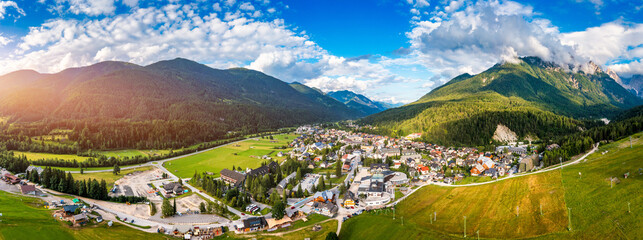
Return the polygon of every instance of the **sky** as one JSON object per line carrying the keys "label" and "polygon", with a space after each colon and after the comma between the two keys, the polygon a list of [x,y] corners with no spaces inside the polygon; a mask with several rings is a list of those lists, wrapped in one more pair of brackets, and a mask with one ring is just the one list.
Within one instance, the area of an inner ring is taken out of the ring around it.
{"label": "sky", "polygon": [[125,61],[143,65],[179,57],[190,59],[215,68],[243,67],[260,71],[288,82],[300,82],[324,91],[349,90],[362,94],[374,100],[392,103],[410,103],[461,73],[477,74],[500,62],[515,62],[519,56],[536,56],[566,66],[579,66],[569,71],[581,70],[590,61],[612,69],[624,77],[643,73],[643,0],[568,0],[548,1],[526,0],[509,1],[489,0],[470,1],[420,0],[373,0],[365,1],[343,0],[309,1],[295,0],[192,0],[0,0],[0,75],[22,69],[31,69],[44,73],[54,73],[70,67],[84,66],[107,60]]}

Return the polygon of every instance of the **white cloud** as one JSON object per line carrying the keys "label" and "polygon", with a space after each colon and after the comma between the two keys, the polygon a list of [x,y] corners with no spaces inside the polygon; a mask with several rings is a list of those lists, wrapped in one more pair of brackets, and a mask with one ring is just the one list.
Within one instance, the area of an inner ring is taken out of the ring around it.
{"label": "white cloud", "polygon": [[250,3],[248,2],[246,2],[242,4],[239,7],[239,9],[246,11],[255,11],[255,10],[254,6]]}
{"label": "white cloud", "polygon": [[[501,61],[515,62],[518,56],[537,56],[547,60],[562,63],[570,63],[581,60],[574,55],[575,51],[572,47],[562,44],[559,38],[558,29],[552,26],[549,21],[531,18],[534,14],[532,8],[515,2],[481,1],[451,13],[441,12],[435,12],[432,20],[416,22],[414,28],[406,34],[410,40],[412,53],[407,57],[416,58],[432,71],[442,78],[451,78],[464,72],[473,73],[478,73]],[[454,3],[448,7],[461,8],[458,3]],[[433,81],[445,81],[436,77]]]}
{"label": "white cloud", "polygon": [[138,6],[138,0],[122,0],[122,3],[127,6],[132,7],[134,7]]}
{"label": "white cloud", "polygon": [[[16,2],[12,1],[0,1],[0,20],[4,19],[7,14],[7,9],[12,8],[20,15],[25,16],[25,14],[24,10],[19,7]],[[21,16],[13,16],[17,18]]]}
{"label": "white cloud", "polygon": [[[75,14],[86,14],[91,16],[106,15],[112,14],[116,9],[114,4],[114,0],[55,0],[60,4],[68,4],[68,10]],[[125,4],[132,3],[132,0],[125,0],[124,2]]]}
{"label": "white cloud", "polygon": [[620,59],[628,59],[643,58],[643,24],[626,24],[619,21],[606,23],[597,27],[592,27],[582,31],[563,34],[561,36],[563,43],[574,46],[578,50],[578,54],[600,64],[609,64],[611,60]]}
{"label": "white cloud", "polygon": [[214,5],[213,3],[213,10],[217,12],[223,11],[222,10],[222,9],[219,3],[215,3]]}
{"label": "white cloud", "polygon": [[195,6],[179,7],[172,4],[159,9],[155,8],[137,9],[131,13],[95,20],[66,20],[60,19],[47,22],[38,27],[32,27],[29,33],[17,42],[18,49],[13,52],[12,57],[0,58],[0,62],[4,67],[0,71],[5,72],[26,68],[31,68],[45,72],[55,72],[68,67],[81,66],[104,60],[117,60],[128,61],[140,64],[148,64],[156,61],[178,57],[184,57],[219,67],[242,66],[257,59],[263,52],[284,51],[298,52],[297,56],[313,56],[322,50],[314,43],[310,44],[306,36],[301,36],[287,29],[282,20],[262,22],[240,17],[225,21],[213,14],[202,16],[195,14]]}
{"label": "white cloud", "polygon": [[11,41],[12,43],[12,40],[6,37],[2,36],[1,32],[0,34],[0,46],[4,46],[10,43]]}

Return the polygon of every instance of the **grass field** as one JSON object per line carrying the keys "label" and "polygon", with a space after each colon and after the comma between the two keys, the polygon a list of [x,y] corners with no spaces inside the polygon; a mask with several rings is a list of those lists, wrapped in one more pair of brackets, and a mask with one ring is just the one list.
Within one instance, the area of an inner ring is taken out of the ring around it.
{"label": "grass field", "polygon": [[169,239],[168,237],[158,234],[151,234],[136,230],[117,223],[110,227],[104,222],[97,225],[92,225],[81,228],[70,228],[65,223],[57,221],[51,216],[52,211],[41,206],[42,201],[38,199],[20,196],[0,191],[0,211],[3,215],[0,222],[0,239],[5,239],[9,240],[16,239],[26,240],[35,239],[33,240],[50,239],[54,240],[73,239],[89,240],[102,239]]}
{"label": "grass field", "polygon": [[14,151],[14,155],[16,156],[20,156],[22,155],[26,156],[28,160],[50,159],[60,159],[72,161],[75,160],[79,162],[82,162],[89,158],[70,154],[60,154],[42,153],[22,152],[18,151]]}
{"label": "grass field", "polygon": [[[278,240],[300,240],[308,238],[312,240],[321,240],[325,239],[328,233],[337,231],[337,220],[332,220],[319,224],[322,226],[322,230],[316,232],[312,230],[312,225],[297,231],[281,234],[282,233],[277,233],[273,235],[273,233],[252,234],[248,234],[238,235],[229,232],[215,239],[241,239]],[[296,227],[291,229],[297,229]],[[364,239],[369,239],[367,238],[361,238]]]}
{"label": "grass field", "polygon": [[[370,239],[446,239],[463,237],[464,216],[467,216],[467,237],[475,237],[478,230],[481,238],[525,238],[548,239],[637,239],[643,235],[643,209],[639,206],[643,203],[642,186],[641,181],[643,177],[637,170],[643,167],[643,142],[640,138],[642,134],[633,135],[634,147],[630,149],[625,140],[602,146],[599,152],[593,154],[584,162],[566,167],[562,171],[558,170],[503,181],[486,185],[454,188],[448,187],[427,186],[419,190],[397,205],[395,221],[391,210],[363,214],[344,223],[340,237],[344,239],[359,239],[367,234]],[[606,178],[617,175],[622,182],[610,190],[610,183]],[[572,231],[568,231],[568,208],[571,208]],[[437,211],[437,219],[433,223],[429,218]],[[632,175],[627,179],[622,178],[627,171]],[[627,210],[627,202],[630,202],[631,214]],[[541,203],[544,215],[539,215]],[[608,153],[604,155],[600,154],[607,149]],[[402,216],[405,222],[402,227]],[[581,179],[578,172],[582,173]]]}
{"label": "grass field", "polygon": [[119,179],[126,175],[126,174],[138,171],[145,171],[153,169],[155,167],[149,166],[145,166],[147,167],[141,167],[132,169],[122,170],[121,171],[119,175],[114,175],[111,171],[109,172],[87,173],[82,174],[78,173],[73,173],[72,176],[73,176],[75,180],[85,180],[90,178],[99,180],[103,179],[105,180],[108,186],[113,186],[114,182]]}
{"label": "grass field", "polygon": [[255,168],[260,166],[263,161],[268,161],[260,158],[264,155],[268,155],[279,162],[286,157],[277,158],[276,156],[279,151],[286,153],[290,149],[273,149],[276,147],[280,147],[288,144],[299,135],[286,134],[274,135],[274,140],[264,139],[249,139],[241,142],[220,147],[209,151],[164,163],[164,167],[176,175],[183,178],[188,178],[193,176],[195,171],[202,172],[212,172],[217,177],[220,171],[225,168],[231,169],[232,166],[244,168]]}

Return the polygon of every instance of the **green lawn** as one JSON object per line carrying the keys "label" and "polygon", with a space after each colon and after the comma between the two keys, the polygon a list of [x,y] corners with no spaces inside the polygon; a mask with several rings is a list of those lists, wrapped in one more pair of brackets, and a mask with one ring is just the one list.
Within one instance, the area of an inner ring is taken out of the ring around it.
{"label": "green lawn", "polygon": [[202,172],[211,172],[218,176],[220,171],[225,168],[231,169],[232,166],[244,168],[255,168],[260,166],[265,160],[260,158],[264,155],[269,155],[275,160],[282,161],[285,157],[278,158],[276,156],[280,151],[286,153],[290,149],[275,149],[273,148],[286,145],[299,135],[290,134],[283,134],[279,135],[275,135],[273,140],[259,138],[258,140],[250,139],[238,143],[232,144],[195,155],[190,156],[164,163],[165,167],[176,175],[183,178],[188,178],[193,176],[195,171]]}
{"label": "green lawn", "polygon": [[81,174],[79,173],[73,173],[72,176],[73,176],[75,180],[85,180],[90,178],[94,179],[98,179],[99,182],[102,178],[106,181],[108,186],[113,186],[114,182],[122,177],[127,174],[138,171],[145,171],[153,169],[155,167],[149,166],[145,166],[147,167],[141,167],[132,169],[122,170],[121,171],[119,175],[114,175],[112,171],[108,172],[88,173]]}
{"label": "green lawn", "polygon": [[73,239],[91,240],[100,239],[170,239],[160,234],[151,234],[136,230],[117,223],[109,228],[105,222],[96,225],[92,224],[82,228],[69,228],[66,223],[55,220],[51,215],[52,211],[42,207],[42,201],[35,198],[23,197],[0,191],[0,211],[3,215],[0,219],[0,239],[5,239],[9,240],[16,239],[26,240],[35,239],[33,240],[50,239],[54,240]]}
{"label": "green lawn", "polygon": [[[638,239],[643,233],[643,210],[640,206],[643,202],[641,179],[637,169],[643,168],[643,141],[640,133],[633,136],[634,148],[630,149],[625,140],[601,147],[600,151],[588,157],[586,162],[566,167],[562,171],[558,170],[516,178],[479,186],[453,188],[449,187],[426,186],[398,204],[394,221],[392,211],[381,211],[377,213],[366,213],[345,222],[340,235],[342,239],[360,239],[367,235],[371,239],[439,239],[462,238],[464,221],[463,216],[467,216],[467,237],[474,237],[478,230],[481,238],[525,238],[548,239]],[[611,176],[618,176],[621,182],[610,189],[609,182],[605,179]],[[571,208],[572,231],[568,231],[568,208]],[[433,222],[429,218],[437,211],[437,220]],[[623,174],[629,171],[631,175],[628,179],[623,179]],[[627,213],[627,202],[630,202],[631,213]],[[543,214],[539,213],[542,204]],[[610,151],[604,155],[599,152]],[[578,172],[582,173],[581,179]]]}
{"label": "green lawn", "polygon": [[28,160],[52,159],[60,159],[72,161],[75,160],[79,162],[82,162],[89,158],[70,154],[60,154],[42,153],[22,152],[18,151],[14,151],[14,155],[16,156],[20,156],[22,155],[26,156]]}

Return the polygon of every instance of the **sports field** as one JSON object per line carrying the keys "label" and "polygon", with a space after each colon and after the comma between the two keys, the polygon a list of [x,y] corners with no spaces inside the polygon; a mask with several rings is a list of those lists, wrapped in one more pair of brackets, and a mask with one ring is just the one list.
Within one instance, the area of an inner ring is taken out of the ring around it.
{"label": "sports field", "polygon": [[[526,238],[549,239],[636,239],[643,234],[643,208],[639,207],[643,204],[642,184],[643,176],[639,174],[639,169],[643,167],[643,141],[640,133],[633,136],[633,148],[629,148],[629,138],[603,146],[584,162],[566,167],[562,171],[558,170],[503,181],[479,186],[453,188],[449,187],[426,186],[397,205],[394,221],[392,210],[363,214],[344,222],[340,236],[343,239],[359,239],[366,234],[372,239],[439,239],[462,238],[464,230],[464,216],[467,216],[466,230],[468,237],[477,237],[476,232],[483,238]],[[610,189],[610,182],[606,179],[611,176],[618,176],[621,182]],[[568,211],[571,211],[571,231],[568,230]],[[629,171],[631,176],[624,180],[622,175]],[[437,212],[436,221],[430,219]],[[628,213],[628,201],[631,206]],[[542,215],[539,213],[542,204]]]}
{"label": "sports field", "polygon": [[42,205],[42,201],[38,199],[15,195],[0,190],[0,212],[2,215],[0,218],[0,239],[12,240],[13,239],[30,240],[53,239],[51,240],[82,239],[90,240],[101,239],[171,239],[160,234],[151,234],[136,230],[117,223],[110,227],[104,222],[100,224],[87,226],[82,228],[71,228],[64,223],[56,220],[51,216],[52,210],[45,209]]}
{"label": "sports field", "polygon": [[261,166],[261,163],[269,160],[261,159],[262,156],[267,155],[277,161],[282,161],[286,157],[276,157],[279,152],[287,153],[290,149],[275,149],[275,147],[280,147],[288,144],[299,135],[287,134],[275,135],[273,140],[260,138],[250,139],[237,143],[227,145],[205,152],[199,154],[186,157],[164,163],[164,167],[176,175],[182,178],[188,178],[193,176],[195,172],[210,172],[217,176],[221,170],[225,168],[240,167],[245,170],[247,168],[255,168]]}

